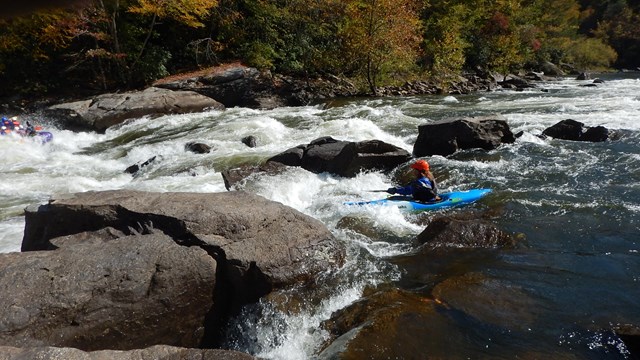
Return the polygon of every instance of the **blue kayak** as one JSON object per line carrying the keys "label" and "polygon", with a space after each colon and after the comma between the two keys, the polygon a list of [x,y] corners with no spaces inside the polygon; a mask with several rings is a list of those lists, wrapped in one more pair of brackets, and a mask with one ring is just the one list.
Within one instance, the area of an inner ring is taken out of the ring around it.
{"label": "blue kayak", "polygon": [[472,189],[474,190],[452,192],[439,194],[442,200],[435,202],[426,202],[426,203],[414,201],[411,196],[393,196],[383,199],[368,201],[344,202],[345,205],[367,206],[370,205],[395,206],[403,210],[416,212],[421,211],[435,210],[460,206],[472,203],[480,199],[490,193],[492,189]]}

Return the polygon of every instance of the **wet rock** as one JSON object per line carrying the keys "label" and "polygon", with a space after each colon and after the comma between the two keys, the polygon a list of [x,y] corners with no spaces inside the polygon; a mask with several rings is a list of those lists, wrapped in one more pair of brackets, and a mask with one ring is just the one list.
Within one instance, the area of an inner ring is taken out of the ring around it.
{"label": "wet rock", "polygon": [[388,227],[382,226],[369,217],[346,216],[339,220],[336,226],[339,229],[346,229],[367,237],[362,241],[372,242],[383,241],[389,243],[398,243],[404,241],[404,239],[399,239]]}
{"label": "wet rock", "polygon": [[[480,354],[486,354],[486,344],[491,343],[491,354],[502,354],[506,357],[515,358],[526,355],[533,359],[545,358],[545,350],[551,351],[556,358],[572,359],[571,353],[562,351],[555,344],[547,349],[523,350],[521,344],[530,336],[524,328],[527,324],[531,325],[536,320],[534,307],[517,308],[517,301],[523,300],[523,293],[509,291],[508,286],[503,296],[499,294],[509,307],[502,316],[501,301],[492,307],[481,299],[487,311],[498,317],[497,325],[485,322],[437,298],[421,295],[398,289],[384,289],[373,292],[365,292],[362,299],[334,313],[330,319],[320,325],[329,333],[329,339],[317,357],[319,359],[359,359],[363,358],[386,359],[464,359],[476,357]],[[510,324],[507,314],[512,310],[516,311],[514,319]],[[524,324],[512,324],[522,319],[526,320]],[[464,283],[460,283],[459,291],[464,292]],[[514,300],[509,300],[508,295],[517,295]],[[491,316],[486,320],[494,320]]]}
{"label": "wet rock", "polygon": [[242,143],[246,145],[251,148],[255,148],[257,145],[257,141],[256,137],[251,135],[252,136],[247,136],[241,139]]}
{"label": "wet rock", "polygon": [[505,232],[499,229],[494,225],[484,220],[467,220],[457,219],[450,217],[435,217],[429,224],[425,230],[418,235],[416,241],[430,248],[495,248],[512,247],[516,245],[516,238],[512,235]]}
{"label": "wet rock", "polygon": [[314,140],[307,145],[300,145],[270,158],[267,162],[278,162],[292,166],[300,166],[309,171],[316,173],[327,172],[345,177],[353,177],[362,171],[369,171],[376,170],[389,171],[411,159],[411,155],[406,151],[393,145],[376,140],[357,142],[350,142],[337,140],[330,137],[325,137]]}
{"label": "wet rock", "polygon": [[163,157],[154,156],[153,157],[143,162],[129,166],[130,167],[126,168],[124,172],[127,173],[137,176],[139,175],[139,171],[155,162],[157,158],[159,160]]}
{"label": "wet rock", "polygon": [[536,87],[535,84],[530,83],[528,80],[512,74],[507,75],[503,81],[499,81],[498,84],[504,88],[513,89],[521,89],[519,90],[525,89],[532,88]]}
{"label": "wet rock", "polygon": [[589,127],[585,126],[582,122],[570,119],[566,119],[559,122],[543,131],[542,135],[565,140],[580,141],[599,142],[606,141],[609,137],[609,130],[603,126]]}
{"label": "wet rock", "polygon": [[410,160],[412,156],[407,151],[390,144],[377,140],[369,140],[371,141],[352,142],[347,144],[333,160],[329,168],[332,173],[345,177],[354,177],[359,173],[363,171],[376,171],[374,170],[388,171]]}
{"label": "wet rock", "polygon": [[304,153],[301,166],[305,169],[314,173],[330,172],[332,162],[341,152],[349,142],[334,139],[330,137],[324,137],[311,141],[304,149]]}
{"label": "wet rock", "polygon": [[524,289],[499,279],[494,279],[480,273],[468,273],[448,278],[436,285],[432,291],[432,297],[483,322],[514,331],[525,331],[536,323],[537,317],[535,309],[541,305]]}
{"label": "wet rock", "polygon": [[486,150],[492,150],[505,143],[511,143],[515,142],[515,138],[506,121],[499,116],[495,117],[485,117],[467,118],[444,120],[424,125],[418,127],[419,134],[413,148],[413,156],[420,157],[435,155],[447,156],[452,154],[459,150],[479,148]]}
{"label": "wet rock", "polygon": [[272,157],[267,160],[267,163],[271,162],[278,163],[289,166],[295,166],[297,167],[302,166],[302,160],[305,153],[306,145],[299,145],[299,146],[289,149]]}
{"label": "wet rock", "polygon": [[264,164],[257,166],[250,166],[248,165],[226,170],[221,172],[226,189],[230,190],[234,188],[244,180],[250,176],[257,174],[271,176],[280,174],[288,169],[287,165],[277,162],[269,161]]}
{"label": "wet rock", "polygon": [[186,144],[185,145],[185,150],[188,151],[195,153],[200,154],[210,153],[211,149],[211,146],[201,143],[194,142],[190,142]]}
{"label": "wet rock", "polygon": [[625,345],[628,351],[629,351],[630,359],[640,359],[640,326],[635,325],[631,324],[618,324],[613,329],[616,335],[618,335]]}
{"label": "wet rock", "polygon": [[443,307],[431,299],[422,297],[402,290],[392,289],[371,294],[351,305],[334,313],[331,319],[323,323],[322,327],[328,331],[331,336],[327,345],[319,354],[318,359],[355,359],[362,358],[364,354],[374,354],[377,359],[397,358],[406,359],[416,358],[416,353],[421,358],[446,358],[450,350],[457,349],[460,354],[460,347],[465,347],[463,338],[457,337],[458,331],[454,322],[442,313]]}
{"label": "wet rock", "polygon": [[0,346],[0,358],[4,360],[23,360],[27,359],[50,360],[124,360],[158,359],[169,360],[193,359],[204,360],[251,360],[256,358],[248,354],[227,350],[182,348],[162,345],[159,345],[141,349],[126,351],[106,350],[87,352],[73,348],[45,347],[23,348]]}

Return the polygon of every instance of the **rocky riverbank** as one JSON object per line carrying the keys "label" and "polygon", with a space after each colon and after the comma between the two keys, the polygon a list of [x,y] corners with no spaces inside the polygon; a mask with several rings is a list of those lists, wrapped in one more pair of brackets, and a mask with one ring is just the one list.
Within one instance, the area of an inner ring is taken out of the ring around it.
{"label": "rocky riverbank", "polygon": [[[330,75],[314,78],[297,78],[255,69],[238,63],[232,63],[191,73],[176,75],[157,81],[145,90],[102,94],[72,100],[55,97],[33,101],[7,99],[0,101],[0,111],[6,114],[20,116],[27,120],[37,121],[34,116],[54,120],[62,127],[77,131],[94,131],[103,132],[107,127],[118,124],[131,118],[203,111],[209,109],[221,109],[233,107],[243,107],[259,109],[269,109],[286,106],[297,106],[321,103],[333,99],[372,95],[362,93],[351,81]],[[529,73],[521,77],[513,75],[508,76],[479,72],[465,77],[461,76],[445,79],[411,81],[399,86],[379,87],[377,96],[398,96],[440,94],[461,94],[479,91],[491,91],[501,87],[520,89],[536,87],[535,82],[547,79],[542,73]]]}

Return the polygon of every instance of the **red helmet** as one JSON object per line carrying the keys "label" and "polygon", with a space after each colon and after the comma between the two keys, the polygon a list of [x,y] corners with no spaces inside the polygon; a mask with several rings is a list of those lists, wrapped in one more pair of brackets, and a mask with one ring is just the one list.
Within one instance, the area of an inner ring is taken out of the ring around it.
{"label": "red helmet", "polygon": [[413,165],[412,163],[411,168],[416,169],[423,172],[431,170],[430,169],[430,167],[427,161],[420,159],[421,160],[417,160]]}

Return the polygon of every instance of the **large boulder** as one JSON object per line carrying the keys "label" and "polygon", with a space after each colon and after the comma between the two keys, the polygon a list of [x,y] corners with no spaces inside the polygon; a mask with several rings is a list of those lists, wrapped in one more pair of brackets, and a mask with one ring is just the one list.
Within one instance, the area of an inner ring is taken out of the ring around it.
{"label": "large boulder", "polygon": [[0,345],[23,347],[46,346],[74,347],[85,350],[110,349],[132,349],[164,344],[186,347],[196,347],[203,341],[205,320],[214,305],[214,289],[216,285],[216,262],[201,248],[180,246],[164,234],[120,237],[97,245],[93,243],[79,244],[61,250],[0,254],[0,303],[3,313],[0,323]]}
{"label": "large boulder", "polygon": [[376,170],[389,171],[411,159],[411,155],[405,150],[390,144],[377,140],[373,140],[357,142],[352,142],[337,140],[330,137],[322,137],[306,145],[300,145],[269,158],[267,162],[276,162],[291,166],[300,166],[309,171],[316,173],[327,172],[345,177],[355,177],[359,172]]}
{"label": "large boulder", "polygon": [[511,143],[515,142],[515,138],[506,121],[500,117],[478,117],[474,118],[467,118],[443,120],[428,124],[418,126],[418,136],[413,148],[413,156],[420,157],[438,155],[446,156],[454,153],[459,150],[479,148],[487,150],[492,150],[504,143]]}
{"label": "large boulder", "polygon": [[331,166],[331,172],[344,177],[354,177],[362,171],[380,170],[385,171],[393,169],[399,165],[408,161],[411,159],[411,154],[405,150],[379,140],[369,140],[371,141],[352,142],[346,145],[335,158]]}
{"label": "large boulder", "polygon": [[125,234],[141,234],[160,231],[172,237],[177,243],[187,246],[200,246],[214,256],[225,277],[229,297],[238,304],[254,301],[276,288],[303,282],[311,282],[316,274],[342,265],[344,258],[344,248],[321,222],[284,205],[253,194],[242,192],[208,193],[153,193],[123,190],[79,193],[68,198],[52,199],[49,204],[28,208],[25,215],[26,221],[22,250],[29,251],[55,248],[52,238],[112,228]]}
{"label": "large boulder", "polygon": [[147,359],[180,360],[194,359],[203,360],[252,360],[256,358],[248,354],[235,351],[212,349],[196,349],[175,347],[163,345],[158,345],[147,348],[127,351],[107,350],[88,352],[73,348],[44,347],[26,348],[21,348],[0,346],[0,359],[7,360],[24,360],[28,359],[49,360],[141,360]]}
{"label": "large boulder", "polygon": [[297,106],[304,105],[330,98],[342,96],[349,96],[357,93],[356,87],[343,79],[329,75],[322,78],[304,78],[298,79],[291,77],[258,70],[238,63],[232,63],[177,77],[175,76],[157,81],[154,86],[175,90],[187,90],[194,91],[217,100],[227,107],[244,107],[266,109],[270,109],[283,106]]}
{"label": "large boulder", "polygon": [[[82,349],[127,349],[158,344],[211,347],[218,346],[227,320],[246,304],[254,302],[275,289],[301,284],[312,284],[318,275],[344,264],[345,248],[322,223],[291,208],[256,195],[242,192],[208,193],[153,193],[123,190],[74,194],[66,198],[53,199],[47,204],[27,208],[22,253],[0,257],[0,290],[4,294],[18,294],[2,297],[0,304],[11,310],[0,323],[7,340],[0,345],[19,346],[70,346]],[[191,257],[202,258],[209,267],[202,273],[190,270]]]}
{"label": "large boulder", "polygon": [[606,141],[609,137],[609,130],[603,126],[589,127],[584,125],[584,123],[570,119],[565,119],[544,130],[542,134],[553,138],[576,141],[601,142]]}
{"label": "large boulder", "polygon": [[196,112],[203,111],[207,109],[224,109],[223,105],[211,98],[192,91],[173,91],[155,87],[151,87],[142,91],[106,94],[100,95],[92,99],[55,105],[50,107],[45,110],[46,115],[61,120],[69,129],[103,132],[109,127],[123,122],[128,119],[150,116]]}

